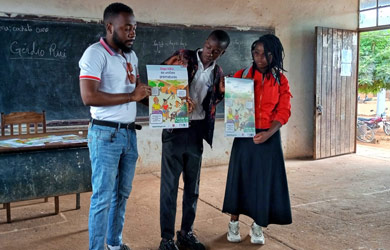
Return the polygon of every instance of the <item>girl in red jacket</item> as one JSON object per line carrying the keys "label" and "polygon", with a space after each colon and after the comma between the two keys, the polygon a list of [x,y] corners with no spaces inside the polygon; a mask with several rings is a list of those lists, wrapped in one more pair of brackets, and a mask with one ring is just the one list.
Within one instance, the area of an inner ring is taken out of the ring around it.
{"label": "girl in red jacket", "polygon": [[250,228],[251,244],[265,244],[262,227],[266,227],[270,224],[288,224],[292,223],[290,202],[284,161],[281,143],[279,128],[288,122],[291,112],[290,100],[291,96],[288,81],[284,74],[283,62],[284,52],[281,42],[275,35],[268,34],[261,37],[253,43],[251,47],[253,62],[250,68],[239,70],[233,77],[254,79],[255,103],[255,115],[256,135],[252,138],[235,138],[233,143],[229,167],[223,207],[223,212],[231,214],[231,221],[229,221],[227,239],[231,242],[240,242],[241,238],[239,230],[239,214],[250,216],[254,221]]}

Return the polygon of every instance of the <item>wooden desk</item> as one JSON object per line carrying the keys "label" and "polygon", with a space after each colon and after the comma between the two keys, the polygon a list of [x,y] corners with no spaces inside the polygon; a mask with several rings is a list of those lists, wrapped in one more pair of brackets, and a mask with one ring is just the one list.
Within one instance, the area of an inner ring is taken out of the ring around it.
{"label": "wooden desk", "polygon": [[[75,143],[62,142],[50,143],[38,146],[16,147],[0,147],[0,203],[6,203],[48,197],[70,194],[78,194],[76,198],[76,209],[80,208],[80,200],[79,193],[91,191],[91,168],[88,149],[86,141]],[[57,135],[78,135],[85,138],[87,134],[87,130],[79,131],[81,130],[73,131],[59,132],[42,134],[42,136]],[[33,137],[37,137],[37,135],[23,135],[18,139],[27,139]],[[55,212],[59,213],[59,202],[57,198]],[[13,137],[0,137],[0,142],[11,138]],[[7,223],[12,219],[7,214]]]}

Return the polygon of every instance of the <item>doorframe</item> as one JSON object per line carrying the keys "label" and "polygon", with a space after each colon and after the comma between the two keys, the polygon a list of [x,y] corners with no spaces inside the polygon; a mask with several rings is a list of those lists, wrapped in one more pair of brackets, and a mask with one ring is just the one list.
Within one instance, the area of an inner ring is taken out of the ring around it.
{"label": "doorframe", "polygon": [[[360,56],[359,58],[360,52],[360,36],[362,32],[369,32],[383,30],[390,30],[390,25],[383,25],[381,26],[376,26],[364,28],[359,28],[357,29],[358,35],[358,50],[357,65],[357,69],[356,74],[357,72],[356,81],[356,94],[358,97],[359,80],[358,75],[359,77],[359,62]],[[355,119],[357,122],[358,110],[358,102],[356,99],[356,106]],[[354,153],[356,153],[357,147],[357,141],[355,138],[355,148]],[[358,14],[358,18],[359,20],[359,16]],[[358,131],[354,132],[357,133],[357,132]]]}

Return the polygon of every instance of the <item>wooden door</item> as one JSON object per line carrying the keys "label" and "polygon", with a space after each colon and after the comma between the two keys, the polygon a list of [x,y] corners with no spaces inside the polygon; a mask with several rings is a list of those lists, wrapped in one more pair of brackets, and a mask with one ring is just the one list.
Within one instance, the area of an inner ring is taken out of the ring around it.
{"label": "wooden door", "polygon": [[314,132],[314,159],[318,159],[345,154],[356,152],[356,118],[357,96],[357,69],[358,47],[358,33],[354,31],[320,27],[316,27],[316,57],[315,100],[314,117],[315,115]]}

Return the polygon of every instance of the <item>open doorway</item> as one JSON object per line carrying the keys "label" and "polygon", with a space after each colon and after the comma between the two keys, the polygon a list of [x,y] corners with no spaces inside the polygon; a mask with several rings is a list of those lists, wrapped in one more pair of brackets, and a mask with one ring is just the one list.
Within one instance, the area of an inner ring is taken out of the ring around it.
{"label": "open doorway", "polygon": [[357,153],[361,153],[365,151],[369,154],[377,153],[385,149],[384,154],[390,155],[390,0],[359,0],[359,50],[357,107],[357,129],[356,133],[357,141]]}
{"label": "open doorway", "polygon": [[[390,0],[359,0],[359,29],[355,31],[322,27],[316,27],[316,48],[315,55],[316,71],[315,78],[314,137],[313,159],[319,159],[351,153],[359,152],[358,146],[363,144],[357,143],[356,138],[372,141],[368,145],[378,146],[379,144],[375,137],[381,131],[385,134],[383,127],[384,121],[376,122],[377,112],[379,117],[389,119],[390,104],[385,101],[390,99],[386,91],[390,89]],[[357,115],[374,119],[375,124],[373,129],[365,121],[357,122]],[[365,45],[366,50],[361,50],[360,66],[365,68],[358,69],[360,44]],[[389,148],[385,154],[390,158],[390,139]],[[381,106],[376,106],[379,96]],[[384,38],[379,42],[378,37]],[[387,141],[390,137],[384,137]]]}
{"label": "open doorway", "polygon": [[360,33],[359,54],[359,71],[358,80],[357,129],[357,146],[362,145],[367,145],[384,148],[390,148],[390,28],[383,30],[369,31]]}

